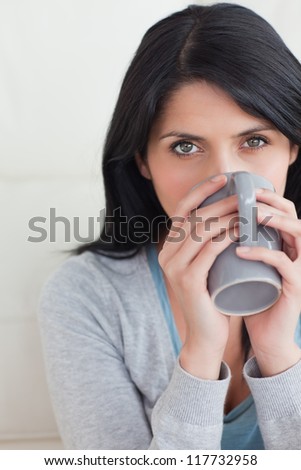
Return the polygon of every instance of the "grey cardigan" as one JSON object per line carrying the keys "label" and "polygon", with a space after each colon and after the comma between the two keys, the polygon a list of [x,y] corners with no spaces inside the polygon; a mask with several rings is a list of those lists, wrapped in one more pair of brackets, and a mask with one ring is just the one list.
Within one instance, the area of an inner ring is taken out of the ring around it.
{"label": "grey cardigan", "polygon": [[[68,259],[52,275],[46,283],[41,294],[39,308],[39,319],[49,388],[60,432],[67,449],[220,449],[223,426],[223,409],[230,378],[230,370],[226,364],[222,364],[219,381],[202,380],[192,376],[181,368],[174,353],[169,332],[147,261],[146,252],[143,248],[134,258],[117,260],[88,252]],[[260,377],[256,359],[252,358],[244,366],[244,375],[254,399],[260,429],[266,449],[301,449],[301,361],[288,370],[276,376],[265,378]]]}

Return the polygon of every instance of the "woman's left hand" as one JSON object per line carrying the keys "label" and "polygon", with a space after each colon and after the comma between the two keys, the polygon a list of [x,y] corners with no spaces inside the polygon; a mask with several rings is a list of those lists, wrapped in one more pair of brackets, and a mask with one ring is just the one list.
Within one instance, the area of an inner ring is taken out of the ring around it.
{"label": "woman's left hand", "polygon": [[262,376],[271,376],[279,373],[291,367],[301,359],[301,351],[294,341],[295,332],[301,310],[301,222],[297,217],[294,204],[290,201],[269,190],[265,189],[257,191],[258,211],[258,223],[265,221],[266,225],[279,230],[283,241],[282,251],[272,250],[262,247],[253,247],[247,250],[238,248],[236,253],[244,259],[259,260],[276,268],[282,277],[282,292],[280,298],[273,306],[261,313],[245,317],[244,320],[249,334],[254,355],[255,354]]}

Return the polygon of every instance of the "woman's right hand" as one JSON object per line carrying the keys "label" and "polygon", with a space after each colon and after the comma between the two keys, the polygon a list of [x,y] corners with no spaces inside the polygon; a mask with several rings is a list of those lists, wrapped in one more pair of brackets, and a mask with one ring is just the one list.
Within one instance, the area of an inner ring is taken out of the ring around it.
{"label": "woman's right hand", "polygon": [[217,380],[219,376],[221,363],[229,334],[229,318],[217,311],[210,297],[207,287],[207,281],[208,273],[217,256],[237,238],[234,232],[234,224],[237,219],[238,203],[237,196],[232,196],[202,208],[196,209],[206,198],[223,187],[227,180],[225,176],[221,176],[219,180],[209,180],[189,192],[180,202],[175,213],[171,218],[172,226],[159,255],[159,263],[173,291],[185,320],[186,328],[186,337],[180,355],[181,366],[188,372],[195,376],[205,379]]}

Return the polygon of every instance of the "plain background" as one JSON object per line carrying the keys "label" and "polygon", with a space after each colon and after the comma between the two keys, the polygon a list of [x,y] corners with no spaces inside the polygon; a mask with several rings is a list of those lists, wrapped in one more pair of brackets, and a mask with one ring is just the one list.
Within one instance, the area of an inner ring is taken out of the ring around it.
{"label": "plain background", "polygon": [[[82,237],[89,235],[88,218],[94,221],[92,236],[100,231],[95,218],[104,207],[102,179],[100,171],[103,140],[124,73],[146,29],[164,16],[193,2],[174,0],[147,1],[139,0],[0,0],[0,212],[1,216],[0,249],[0,448],[61,448],[47,389],[36,317],[37,304],[41,287],[49,275],[67,256],[63,251],[77,245],[73,237],[67,243],[64,222],[57,222],[52,242],[50,239],[50,208],[54,208],[57,215],[69,219],[72,236],[75,218],[79,219],[79,232]],[[301,58],[300,24],[301,4],[298,0],[242,0],[237,3],[250,7],[270,21],[297,57]],[[35,217],[46,218],[38,225],[46,230],[47,240],[30,242],[27,237],[39,237],[29,229],[29,221]],[[211,3],[199,1],[193,3],[206,4]]]}

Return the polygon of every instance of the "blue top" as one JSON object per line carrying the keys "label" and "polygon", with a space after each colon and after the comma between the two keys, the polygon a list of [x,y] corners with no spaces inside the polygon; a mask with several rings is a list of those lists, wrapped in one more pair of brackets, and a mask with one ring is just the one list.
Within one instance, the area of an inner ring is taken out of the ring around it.
{"label": "blue top", "polygon": [[[224,416],[224,422],[221,446],[221,450],[259,450],[264,449],[264,444],[257,421],[256,409],[252,395],[249,395],[246,399]],[[147,248],[147,256],[149,265],[162,307],[169,330],[173,346],[176,356],[180,354],[181,343],[174,320],[169,301],[161,268],[160,267],[155,246],[152,245]],[[301,316],[296,333],[296,341],[301,347]]]}

